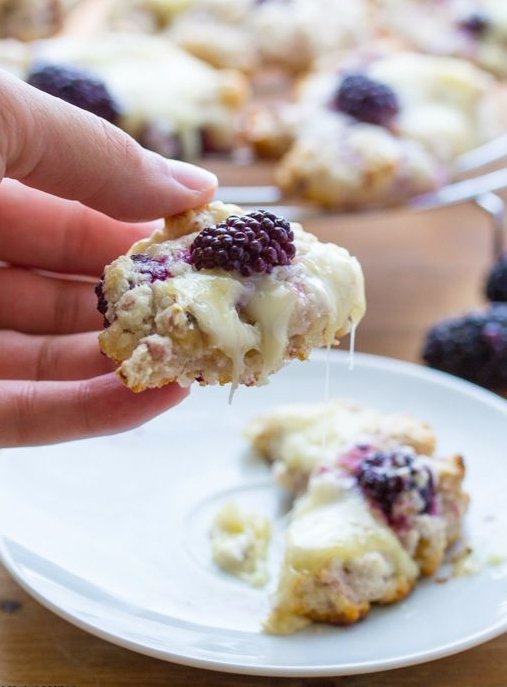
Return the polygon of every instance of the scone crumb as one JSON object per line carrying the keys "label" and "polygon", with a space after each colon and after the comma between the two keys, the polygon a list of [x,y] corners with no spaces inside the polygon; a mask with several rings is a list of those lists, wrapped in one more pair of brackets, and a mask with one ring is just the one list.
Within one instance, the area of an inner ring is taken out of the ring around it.
{"label": "scone crumb", "polygon": [[213,561],[223,570],[242,579],[254,587],[264,586],[268,580],[268,574],[266,562],[268,549],[271,536],[271,524],[267,517],[256,514],[243,512],[235,501],[231,500],[224,503],[215,516],[210,535]]}
{"label": "scone crumb", "polygon": [[507,553],[498,551],[492,551],[486,556],[486,561],[487,565],[492,566],[496,566],[501,565],[507,562]]}

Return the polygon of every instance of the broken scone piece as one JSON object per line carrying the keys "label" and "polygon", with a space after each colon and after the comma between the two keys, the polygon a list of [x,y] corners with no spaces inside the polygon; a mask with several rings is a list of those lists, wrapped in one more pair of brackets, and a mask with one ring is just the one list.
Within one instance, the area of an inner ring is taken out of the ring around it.
{"label": "broken scone piece", "polygon": [[118,364],[118,375],[130,389],[138,391],[175,381],[185,387],[195,381],[204,384],[259,385],[291,358],[306,359],[313,347],[331,345],[357,325],[365,311],[364,285],[360,265],[346,250],[333,244],[323,244],[300,226],[263,210],[246,213],[237,206],[214,202],[204,207],[168,218],[163,229],[133,245],[129,252],[106,267],[103,279],[97,286],[98,309],[104,316],[105,331],[100,334],[100,349]]}
{"label": "broken scone piece", "polygon": [[460,455],[441,457],[435,454],[436,438],[429,424],[405,412],[388,413],[350,401],[336,399],[327,403],[280,406],[253,420],[247,432],[254,449],[275,465],[275,477],[286,487],[302,494],[295,502],[287,529],[283,564],[271,612],[265,624],[266,631],[278,634],[292,633],[313,622],[340,624],[354,623],[368,613],[371,605],[392,603],[407,596],[420,576],[433,575],[442,563],[446,551],[460,536],[462,519],[468,504],[468,495],[463,491],[464,465]]}
{"label": "broken scone piece", "polygon": [[373,442],[378,446],[395,441],[411,446],[421,453],[433,454],[435,446],[435,435],[429,424],[406,412],[383,413],[376,409],[355,402],[342,399],[334,399],[326,403],[314,404],[292,404],[280,406],[254,419],[247,429],[246,433],[256,451],[272,464],[274,473],[278,482],[292,491],[299,492],[306,488],[309,476],[318,465],[333,462],[337,454],[353,441]]}
{"label": "broken scone piece", "polygon": [[267,583],[268,575],[266,560],[271,533],[271,527],[269,519],[264,516],[243,512],[234,501],[228,501],[220,509],[215,517],[211,533],[211,544],[213,559],[218,566],[227,572],[240,578],[253,586],[260,587]]}
{"label": "broken scone piece", "polygon": [[265,626],[268,633],[287,634],[299,630],[314,621],[350,625],[366,615],[373,603],[388,604],[404,598],[411,590],[420,576],[433,574],[442,562],[445,551],[459,536],[462,517],[469,501],[461,486],[465,470],[460,456],[440,458],[418,454],[413,448],[394,443],[381,449],[373,445],[357,444],[338,456],[333,465],[324,465],[313,473],[306,493],[296,502],[287,533],[285,555],[274,604]]}

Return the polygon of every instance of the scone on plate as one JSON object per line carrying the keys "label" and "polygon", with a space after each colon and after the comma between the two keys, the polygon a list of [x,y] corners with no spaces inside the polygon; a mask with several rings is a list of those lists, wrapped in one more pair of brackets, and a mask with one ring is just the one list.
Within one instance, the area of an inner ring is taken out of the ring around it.
{"label": "scone on plate", "polygon": [[421,193],[437,189],[452,178],[454,162],[459,155],[493,138],[504,130],[505,93],[491,76],[464,60],[397,51],[383,46],[379,50],[330,61],[311,74],[300,84],[295,101],[287,106],[254,108],[247,120],[247,137],[258,152],[277,155],[286,150],[276,170],[276,179],[283,192],[338,209],[395,204]]}
{"label": "scone on plate", "polygon": [[306,486],[310,475],[318,465],[332,464],[337,454],[353,441],[374,442],[377,446],[398,442],[412,447],[420,453],[432,454],[435,448],[435,435],[429,424],[406,412],[385,413],[352,401],[336,399],[327,403],[315,404],[300,403],[277,407],[254,419],[247,428],[246,433],[255,451],[272,464],[277,481],[290,490],[300,493]]}
{"label": "scone on plate", "polygon": [[208,153],[231,151],[236,142],[236,116],[249,97],[249,89],[244,76],[232,70],[216,70],[185,52],[167,39],[148,35],[109,34],[102,36],[81,38],[75,37],[55,38],[20,46],[16,52],[16,62],[12,57],[12,43],[0,44],[0,63],[38,88],[101,116],[124,129],[146,147],[171,158],[192,159]]}
{"label": "scone on plate", "polygon": [[350,624],[365,616],[373,604],[388,604],[400,600],[409,593],[420,576],[433,574],[442,561],[445,551],[459,536],[462,517],[467,507],[468,499],[461,486],[464,473],[463,461],[458,455],[442,459],[417,453],[413,448],[395,442],[380,449],[372,444],[354,444],[337,456],[334,463],[317,468],[311,477],[307,492],[296,502],[286,536],[286,547],[277,591],[264,629],[274,634],[289,634],[315,622]]}
{"label": "scone on plate", "polygon": [[117,372],[126,385],[136,391],[176,381],[182,385],[189,385],[195,380],[202,384],[259,385],[291,358],[305,359],[314,347],[331,345],[357,325],[365,310],[363,277],[359,263],[344,249],[332,244],[323,244],[300,226],[262,210],[248,213],[236,206],[215,202],[204,207],[167,219],[164,229],[133,245],[129,252],[106,267],[103,279],[97,287],[99,309],[104,315],[106,328],[100,336],[101,350],[118,364]]}

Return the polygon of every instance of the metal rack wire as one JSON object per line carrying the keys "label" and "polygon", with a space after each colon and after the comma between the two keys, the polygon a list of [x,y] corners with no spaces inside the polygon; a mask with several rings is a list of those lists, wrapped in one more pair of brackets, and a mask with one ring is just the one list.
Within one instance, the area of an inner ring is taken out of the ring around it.
{"label": "metal rack wire", "polygon": [[[507,188],[507,166],[498,168],[481,173],[481,170],[499,165],[507,159],[507,133],[461,156],[454,165],[454,181],[436,191],[413,197],[403,207],[418,212],[438,209],[470,201],[488,215],[492,231],[492,251],[495,258],[499,257],[507,247],[506,230],[506,202],[497,192]],[[271,185],[257,186],[227,186],[219,188],[219,198],[225,202],[235,203],[244,207],[263,207],[297,221],[325,216],[330,212],[309,203],[300,203],[288,204],[278,187]]]}

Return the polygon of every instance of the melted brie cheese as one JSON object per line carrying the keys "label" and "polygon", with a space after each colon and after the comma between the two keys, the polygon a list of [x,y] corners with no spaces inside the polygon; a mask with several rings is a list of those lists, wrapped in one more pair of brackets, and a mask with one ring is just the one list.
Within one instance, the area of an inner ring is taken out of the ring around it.
{"label": "melted brie cheese", "polygon": [[327,480],[325,475],[317,479],[314,479],[307,494],[300,499],[294,511],[287,535],[287,544],[285,564],[297,570],[316,572],[327,566],[336,558],[345,563],[358,558],[372,551],[380,552],[392,561],[396,573],[412,577],[417,574],[417,566],[390,528],[373,516],[363,496],[353,488],[344,488],[336,483]]}
{"label": "melted brie cheese", "polygon": [[269,279],[265,279],[245,308],[245,313],[259,324],[264,364],[264,374],[268,374],[279,366],[279,361],[284,357],[288,342],[289,325],[297,302],[297,294],[286,284],[274,282]]}
{"label": "melted brie cheese", "polygon": [[[262,361],[261,382],[280,367],[287,353],[291,336],[300,332],[304,337],[313,326],[323,327],[323,345],[329,345],[357,325],[365,311],[364,283],[360,264],[346,250],[335,245],[322,243],[314,236],[304,231],[300,225],[292,224],[297,252],[292,265],[276,267],[271,274],[243,277],[237,273],[220,270],[193,270],[186,262],[172,278],[159,287],[166,294],[173,295],[179,304],[196,319],[200,330],[206,333],[211,346],[225,353],[233,363],[233,385],[241,378],[245,368],[247,354],[254,352],[260,354]],[[213,203],[213,209],[223,216],[221,203]],[[163,254],[163,242],[156,251]],[[319,324],[319,317],[325,325]],[[188,243],[192,236],[185,238]]]}

